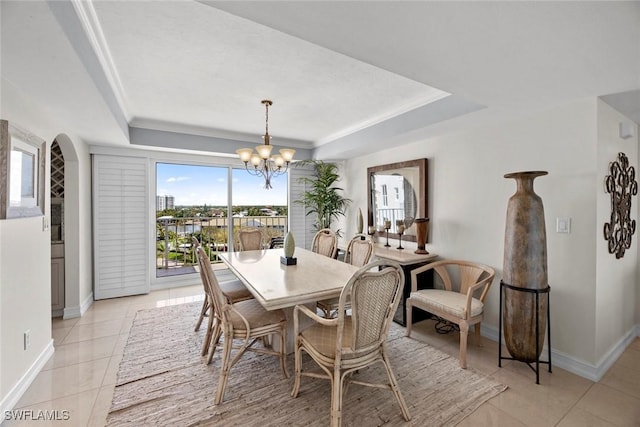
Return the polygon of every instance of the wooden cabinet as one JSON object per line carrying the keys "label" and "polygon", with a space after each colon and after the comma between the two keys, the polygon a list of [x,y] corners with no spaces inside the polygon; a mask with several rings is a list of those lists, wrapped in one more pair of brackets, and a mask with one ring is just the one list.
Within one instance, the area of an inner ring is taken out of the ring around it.
{"label": "wooden cabinet", "polygon": [[[402,296],[393,320],[397,323],[403,326],[406,326],[406,301],[409,297],[411,292],[411,270],[427,264],[428,262],[414,264],[402,266],[405,276],[405,281]],[[425,289],[429,289],[433,288],[433,270],[430,270],[423,273],[418,274],[418,290]],[[414,307],[412,315],[412,325],[422,320],[431,318],[431,315],[427,312]]]}
{"label": "wooden cabinet", "polygon": [[64,244],[52,244],[51,251],[52,256],[51,263],[51,303],[52,317],[59,317],[63,315],[64,305],[65,270],[64,263]]}
{"label": "wooden cabinet", "polygon": [[[378,245],[375,249],[375,256],[378,258],[388,259],[396,262],[400,264],[403,270],[405,277],[405,281],[401,299],[393,320],[403,326],[406,326],[406,317],[405,300],[410,297],[411,287],[411,270],[419,267],[436,260],[438,254],[416,254],[410,249],[399,250],[394,248],[388,248]],[[433,288],[433,270],[418,274],[418,289],[422,289]],[[414,308],[412,315],[412,324],[430,317],[429,313]]]}

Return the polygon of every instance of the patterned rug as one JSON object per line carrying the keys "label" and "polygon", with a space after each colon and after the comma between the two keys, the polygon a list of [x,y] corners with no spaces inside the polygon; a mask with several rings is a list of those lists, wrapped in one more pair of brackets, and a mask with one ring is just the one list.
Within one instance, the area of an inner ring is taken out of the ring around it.
{"label": "patterned rug", "polygon": [[[119,369],[117,383],[107,423],[111,427],[124,425],[147,426],[325,426],[329,424],[330,388],[329,381],[303,377],[299,396],[295,399],[290,396],[294,378],[285,379],[276,357],[248,353],[232,368],[223,404],[213,406],[213,397],[217,386],[221,354],[217,350],[211,365],[204,365],[200,352],[204,331],[192,332],[202,303],[182,305],[139,311],[134,321]],[[458,360],[426,344],[403,336],[404,329],[393,323],[388,344],[390,360],[412,418],[411,423],[406,423],[391,392],[355,385],[350,386],[343,402],[343,426],[401,426],[409,424],[417,426],[451,426],[456,424],[487,400],[504,391],[507,387],[470,370],[460,370]],[[384,382],[386,378],[381,363],[356,373],[363,380]],[[289,371],[293,376],[293,354],[288,360]],[[304,352],[305,364],[314,365]]]}

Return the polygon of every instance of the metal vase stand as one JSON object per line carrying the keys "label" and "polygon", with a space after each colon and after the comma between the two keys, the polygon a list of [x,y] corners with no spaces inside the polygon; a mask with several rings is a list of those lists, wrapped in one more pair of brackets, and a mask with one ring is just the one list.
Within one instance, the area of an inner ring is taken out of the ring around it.
{"label": "metal vase stand", "polygon": [[547,303],[547,335],[548,361],[541,361],[539,355],[535,363],[535,367],[532,366],[533,362],[528,362],[515,358],[502,356],[502,333],[503,311],[503,291],[505,287],[515,291],[520,292],[535,293],[535,303],[536,307],[535,314],[536,344],[536,354],[541,355],[538,338],[539,334],[539,295],[542,293],[550,294],[550,285],[543,289],[533,289],[517,287],[500,281],[500,297],[499,320],[499,359],[498,366],[501,367],[502,360],[516,360],[527,364],[536,374],[536,384],[539,384],[539,380],[540,364],[548,364],[548,372],[552,373],[550,334],[550,295],[548,296]]}

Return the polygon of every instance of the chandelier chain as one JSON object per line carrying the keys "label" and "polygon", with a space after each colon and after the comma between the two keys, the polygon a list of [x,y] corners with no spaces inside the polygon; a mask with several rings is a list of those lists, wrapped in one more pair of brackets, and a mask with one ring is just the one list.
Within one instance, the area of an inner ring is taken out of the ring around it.
{"label": "chandelier chain", "polygon": [[269,106],[272,105],[272,101],[268,100],[263,100],[262,102],[265,106],[265,134],[263,138],[264,138],[265,145],[269,145],[270,143],[270,136],[268,130],[269,110]]}

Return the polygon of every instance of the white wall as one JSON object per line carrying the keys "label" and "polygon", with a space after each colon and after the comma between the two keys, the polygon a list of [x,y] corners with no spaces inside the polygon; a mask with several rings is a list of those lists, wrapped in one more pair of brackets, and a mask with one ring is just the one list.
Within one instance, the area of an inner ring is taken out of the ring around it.
{"label": "white wall", "polygon": [[[51,302],[50,279],[50,234],[42,231],[42,216],[30,218],[6,220],[0,221],[0,252],[2,256],[0,263],[0,285],[2,289],[2,303],[0,307],[1,373],[0,396],[4,397],[16,384],[51,342]],[[30,330],[31,344],[28,349],[23,350],[23,332]]]}
{"label": "white wall", "polygon": [[[615,255],[609,253],[603,234],[603,224],[610,221],[611,209],[611,194],[604,192],[604,177],[609,174],[609,163],[616,161],[619,152],[625,153],[630,163],[636,170],[636,182],[638,178],[638,137],[626,139],[619,138],[619,122],[629,122],[627,118],[602,101],[598,101],[597,141],[598,155],[597,207],[596,240],[597,244],[596,289],[596,355],[596,361],[604,360],[619,341],[631,335],[636,323],[636,294],[637,286],[636,273],[638,262],[637,243],[640,236],[639,230],[633,235],[631,248],[626,251],[624,257],[616,259]],[[632,209],[631,218],[638,220],[637,209]],[[638,204],[639,199],[636,195],[632,200],[632,208]]]}
{"label": "white wall", "polygon": [[[0,284],[3,293],[0,302],[0,358],[2,362],[0,369],[0,408],[5,410],[4,404],[9,393],[19,382],[24,375],[51,343],[51,302],[50,279],[50,232],[43,230],[43,217],[5,220],[0,221]],[[41,120],[37,123],[31,122],[28,100],[23,99],[13,87],[2,80],[2,118],[21,127],[46,140],[48,124]],[[29,349],[23,350],[23,333],[27,330],[31,332],[31,344]],[[49,186],[49,176],[47,172],[45,189],[47,212],[48,216]],[[46,170],[50,169],[48,160]]]}
{"label": "white wall", "polygon": [[[92,241],[92,226],[91,169],[91,162],[87,144],[74,144],[77,151],[79,160],[78,165],[78,226],[79,240],[78,259],[79,277],[78,288],[79,302],[82,310],[86,310],[88,304],[92,304],[93,292]],[[74,263],[74,257],[69,260],[65,259],[65,268],[70,262]]]}
{"label": "white wall", "polygon": [[[528,170],[547,170],[549,175],[536,179],[534,187],[543,200],[547,230],[548,269],[551,292],[551,324],[552,346],[556,354],[585,365],[594,373],[605,348],[619,339],[623,329],[629,325],[628,313],[623,324],[617,324],[611,338],[601,342],[596,330],[597,315],[601,312],[629,311],[635,295],[626,302],[619,299],[596,301],[599,284],[596,269],[599,251],[606,248],[598,213],[603,174],[598,155],[598,100],[585,99],[496,126],[481,127],[474,130],[415,142],[397,149],[383,151],[349,160],[345,166],[347,194],[354,200],[344,225],[347,236],[354,233],[357,208],[366,209],[366,167],[424,157],[428,158],[430,235],[427,249],[445,258],[461,258],[485,263],[498,269],[496,278],[487,301],[485,325],[497,331],[499,307],[499,281],[502,275],[505,217],[508,198],[516,191],[514,181],[503,178],[504,173]],[[556,217],[571,217],[571,234],[555,233]],[[626,289],[635,285],[635,276],[626,272],[617,279],[620,287]],[[632,158],[637,165],[637,155]]]}
{"label": "white wall", "polygon": [[[0,301],[0,382],[0,410],[8,409],[25,389],[53,350],[51,336],[50,241],[50,230],[43,230],[43,217],[0,221],[0,287],[2,294]],[[75,232],[78,250],[68,258],[71,264],[70,273],[75,268],[76,287],[66,294],[66,299],[81,302],[91,293],[92,286],[91,259],[90,186],[89,157],[86,145],[70,135],[65,137],[75,150],[81,153],[76,164],[82,182],[76,183],[79,188],[77,192],[71,187],[70,198],[77,197],[82,207],[73,218],[80,227]],[[49,146],[56,137],[66,130],[59,127],[59,122],[54,116],[55,108],[44,108],[18,90],[8,81],[2,78],[0,89],[2,118],[14,123],[47,141]],[[45,185],[45,214],[49,223],[50,166],[47,154]],[[29,349],[23,350],[23,334],[28,328],[31,333],[31,344]],[[72,230],[74,223],[67,220],[67,234]],[[74,245],[65,245],[68,249]]]}

